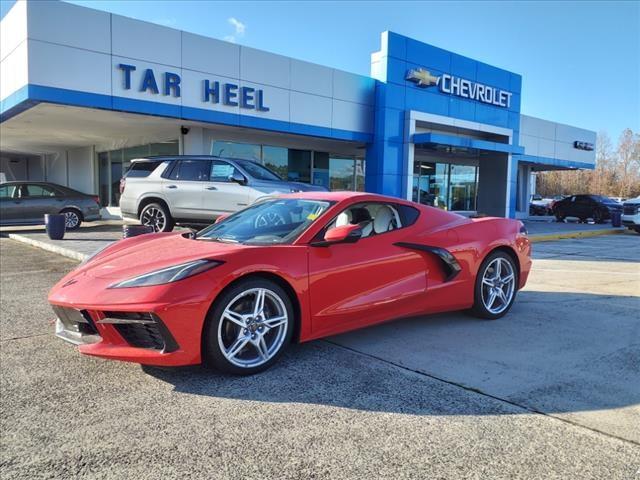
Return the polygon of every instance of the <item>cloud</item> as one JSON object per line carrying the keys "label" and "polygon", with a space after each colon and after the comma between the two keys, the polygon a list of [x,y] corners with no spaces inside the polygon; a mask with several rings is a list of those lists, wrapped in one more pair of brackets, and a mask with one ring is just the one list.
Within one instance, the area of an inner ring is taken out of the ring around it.
{"label": "cloud", "polygon": [[231,17],[226,20],[234,29],[234,33],[230,35],[224,36],[224,40],[231,42],[235,42],[238,38],[242,38],[244,36],[246,29],[246,25],[234,17]]}

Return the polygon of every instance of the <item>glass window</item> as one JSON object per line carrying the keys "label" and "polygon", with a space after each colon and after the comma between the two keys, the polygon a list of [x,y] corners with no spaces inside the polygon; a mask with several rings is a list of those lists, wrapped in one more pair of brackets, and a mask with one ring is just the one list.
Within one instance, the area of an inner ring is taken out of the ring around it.
{"label": "glass window", "polygon": [[123,176],[128,177],[133,177],[140,178],[149,176],[163,161],[140,161],[136,162],[133,162]]}
{"label": "glass window", "polygon": [[282,180],[278,175],[271,171],[267,168],[261,165],[251,161],[239,160],[235,161],[244,169],[254,178],[258,180],[276,181],[280,181]]}
{"label": "glass window", "polygon": [[448,165],[439,163],[429,162],[418,162],[414,162],[413,193],[413,200],[422,204],[434,206],[445,209],[447,208],[448,193],[447,189]]}
{"label": "glass window", "polygon": [[351,191],[355,190],[355,183],[354,159],[348,158],[331,157],[329,160],[329,186],[330,190],[344,190]]}
{"label": "glass window", "polygon": [[16,187],[15,185],[8,185],[6,186],[0,187],[0,198],[13,198],[15,193]]}
{"label": "glass window", "polygon": [[48,186],[42,185],[29,184],[24,186],[23,192],[23,196],[32,197],[52,197],[56,196],[56,190],[53,188]]}
{"label": "glass window", "polygon": [[208,181],[211,168],[211,162],[206,160],[181,160],[171,173],[170,179],[185,181]]}
{"label": "glass window", "polygon": [[476,210],[476,177],[477,167],[473,166],[452,164],[450,168],[449,195],[449,210],[460,211],[472,211]]}
{"label": "glass window", "polygon": [[254,160],[252,161],[261,162],[261,146],[252,144],[241,143],[226,141],[214,141],[212,147],[212,155],[224,158]]}
{"label": "glass window", "polygon": [[179,152],[179,145],[178,140],[165,141],[167,142],[153,143],[149,144],[149,156],[164,155],[177,155]]}
{"label": "glass window", "polygon": [[364,192],[365,188],[365,161],[362,159],[355,159],[355,190],[359,192]]}
{"label": "glass window", "polygon": [[211,174],[210,181],[217,182],[230,182],[229,177],[233,176],[234,172],[239,172],[234,166],[227,162],[217,160],[213,160],[211,167]]}
{"label": "glass window", "polygon": [[[123,159],[124,157],[123,150],[115,150],[110,153],[110,176],[111,192],[110,205],[118,205],[120,197],[120,183],[123,173]],[[127,159],[127,165],[130,163]]]}
{"label": "glass window", "polygon": [[284,147],[265,146],[262,147],[262,164],[279,175],[282,178],[288,178],[288,149]]}
{"label": "glass window", "polygon": [[311,151],[307,150],[288,149],[288,172],[287,179],[290,181],[294,181],[307,183],[311,183]]}
{"label": "glass window", "polygon": [[197,239],[233,243],[258,244],[264,245],[289,243],[293,241],[301,234],[330,206],[331,202],[296,199],[270,199],[255,204],[230,216],[222,221],[205,229],[198,234]]}
{"label": "glass window", "polygon": [[362,230],[362,238],[381,234],[412,225],[417,219],[419,215],[419,211],[412,207],[390,203],[384,203],[377,202],[357,204],[352,206],[342,212],[334,219],[316,236],[316,240],[321,240],[328,229],[338,226],[349,225],[359,225]]}
{"label": "glass window", "polygon": [[329,156],[329,152],[321,152],[315,151],[313,157],[313,184],[321,187],[329,188],[330,181]]}

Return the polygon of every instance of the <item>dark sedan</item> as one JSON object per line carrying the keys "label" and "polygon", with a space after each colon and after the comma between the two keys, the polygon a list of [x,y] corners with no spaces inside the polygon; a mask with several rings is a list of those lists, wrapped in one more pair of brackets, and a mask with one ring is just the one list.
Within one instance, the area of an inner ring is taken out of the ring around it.
{"label": "dark sedan", "polygon": [[555,216],[558,221],[562,221],[568,217],[575,217],[584,222],[590,218],[596,223],[602,223],[611,218],[611,212],[622,212],[622,205],[607,197],[598,195],[573,195],[554,203],[552,209]]}
{"label": "dark sedan", "polygon": [[66,230],[78,229],[83,221],[94,221],[100,219],[99,197],[82,193],[61,185],[44,182],[15,181],[0,184],[0,226],[33,225],[44,224],[44,214],[56,214],[61,213],[65,215]]}

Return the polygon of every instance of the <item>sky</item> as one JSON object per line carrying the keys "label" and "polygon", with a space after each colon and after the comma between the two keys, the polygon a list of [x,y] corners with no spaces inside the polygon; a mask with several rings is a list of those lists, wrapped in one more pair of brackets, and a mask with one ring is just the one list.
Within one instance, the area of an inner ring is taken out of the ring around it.
{"label": "sky", "polygon": [[[521,113],[597,131],[606,131],[615,141],[625,127],[640,133],[640,1],[511,2],[503,1],[437,2],[335,1],[248,2],[176,1],[125,1],[73,0],[74,3],[245,45],[365,75],[370,73],[370,54],[380,49],[380,32],[389,30],[523,75]],[[0,0],[0,11],[3,17],[14,1]]]}

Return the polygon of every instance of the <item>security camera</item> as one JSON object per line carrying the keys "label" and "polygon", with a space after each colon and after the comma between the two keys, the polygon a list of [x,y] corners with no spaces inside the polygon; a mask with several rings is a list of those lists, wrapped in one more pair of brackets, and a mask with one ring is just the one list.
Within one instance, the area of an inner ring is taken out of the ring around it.
{"label": "security camera", "polygon": [[188,127],[182,126],[181,127],[181,132],[183,135],[187,135],[188,134],[190,129]]}

